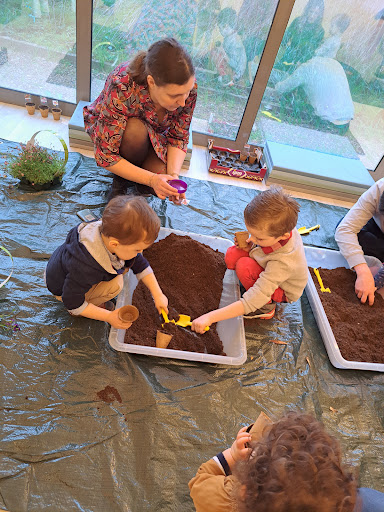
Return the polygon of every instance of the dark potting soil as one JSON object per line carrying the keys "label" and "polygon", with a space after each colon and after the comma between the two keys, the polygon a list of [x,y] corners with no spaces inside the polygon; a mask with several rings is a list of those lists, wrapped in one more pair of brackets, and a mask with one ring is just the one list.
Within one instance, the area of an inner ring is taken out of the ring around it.
{"label": "dark potting soil", "polygon": [[369,306],[368,303],[362,304],[355,294],[355,285],[356,275],[352,270],[342,267],[334,269],[319,268],[320,274],[325,288],[329,287],[332,293],[320,292],[320,286],[312,268],[310,268],[311,274],[340,351],[345,360],[354,361],[384,363],[384,325],[382,321],[384,310],[384,299],[376,292],[373,306]]}
{"label": "dark potting soil", "polygon": [[107,403],[111,403],[116,400],[120,403],[122,402],[121,396],[120,395],[116,388],[108,385],[103,389],[98,392],[97,393],[98,398],[102,400]]}
{"label": "dark potting soil", "polygon": [[[157,242],[144,251],[144,255],[148,260],[161,287],[169,302],[169,319],[178,319],[179,314],[189,315],[192,320],[207,312],[218,308],[223,288],[223,280],[226,269],[223,254],[204,244],[198,242],[187,236],[180,236],[172,233],[164,239]],[[216,331],[216,324],[211,325],[210,330],[201,335],[191,331],[190,327],[181,327],[171,323],[162,325],[164,321],[157,311],[150,293],[144,283],[140,281],[133,294],[132,302],[139,310],[140,316],[126,332],[125,337],[125,343],[156,347],[156,330],[162,330],[174,335],[168,347],[170,349],[224,355],[222,343]]]}

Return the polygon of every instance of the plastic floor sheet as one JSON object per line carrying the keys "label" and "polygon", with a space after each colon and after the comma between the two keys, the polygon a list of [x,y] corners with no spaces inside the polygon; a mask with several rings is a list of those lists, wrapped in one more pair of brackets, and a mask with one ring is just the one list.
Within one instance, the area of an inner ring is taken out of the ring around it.
{"label": "plastic floor sheet", "polygon": [[[30,193],[11,186],[16,181],[1,176],[0,205],[0,244],[10,250],[14,258],[14,274],[10,282],[0,290],[0,314],[15,313],[21,331],[12,332],[0,329],[1,398],[0,411],[0,507],[13,512],[72,511],[142,512],[147,511],[194,510],[187,485],[201,463],[231,444],[239,428],[250,423],[263,411],[274,418],[290,409],[305,410],[315,415],[341,440],[347,460],[360,469],[360,485],[384,491],[383,458],[384,375],[379,373],[336,369],[330,363],[306,296],[294,304],[280,305],[273,321],[258,321],[246,326],[247,360],[242,366],[233,367],[165,359],[113,351],[108,342],[109,326],[101,322],[71,317],[45,288],[43,274],[48,257],[64,239],[70,228],[78,223],[76,211],[87,207],[100,215],[105,204],[105,192],[112,180],[108,172],[96,167],[94,160],[71,152],[63,185],[51,191]],[[148,200],[165,227],[231,239],[234,231],[243,228],[243,209],[257,191],[186,178],[190,205],[178,207],[154,197]],[[321,229],[305,237],[305,244],[335,249],[334,227],[347,210],[300,199],[301,208],[299,226],[321,224]],[[107,386],[115,387],[122,400],[106,403],[96,395]],[[0,152],[12,151],[16,144],[0,141]],[[287,345],[269,343],[274,339],[286,341]]]}

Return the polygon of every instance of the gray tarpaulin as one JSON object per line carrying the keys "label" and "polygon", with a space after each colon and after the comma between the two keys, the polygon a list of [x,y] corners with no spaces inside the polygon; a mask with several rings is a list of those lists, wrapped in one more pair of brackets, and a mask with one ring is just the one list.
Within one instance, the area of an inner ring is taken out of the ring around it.
{"label": "gray tarpaulin", "polygon": [[[243,366],[234,367],[132,355],[112,350],[108,342],[109,326],[103,322],[71,317],[45,288],[43,274],[48,257],[64,239],[70,228],[79,222],[75,212],[87,207],[100,216],[105,205],[105,192],[112,180],[108,172],[97,168],[93,160],[71,152],[62,186],[53,190],[35,193],[9,186],[16,180],[1,177],[0,206],[0,243],[13,254],[15,269],[11,281],[0,290],[1,314],[16,311],[20,331],[10,332],[0,328],[0,353],[1,375],[0,507],[12,512],[73,511],[193,511],[187,484],[201,463],[229,445],[242,425],[250,424],[262,410],[275,418],[290,408],[311,412],[341,440],[347,460],[359,469],[361,485],[384,491],[383,374],[371,372],[336,370],[330,363],[306,296],[296,303],[280,306],[274,320],[246,325],[247,361]],[[257,191],[186,178],[190,205],[178,207],[154,197],[148,200],[165,227],[232,239],[234,231],[243,228],[243,209]],[[336,249],[333,236],[336,223],[347,210],[300,199],[301,209],[298,226],[322,225],[304,239],[306,244]],[[98,400],[97,393],[108,385],[117,389],[122,400],[108,403]],[[17,145],[3,141],[0,151],[10,151]],[[269,343],[273,338],[288,341],[286,346]]]}

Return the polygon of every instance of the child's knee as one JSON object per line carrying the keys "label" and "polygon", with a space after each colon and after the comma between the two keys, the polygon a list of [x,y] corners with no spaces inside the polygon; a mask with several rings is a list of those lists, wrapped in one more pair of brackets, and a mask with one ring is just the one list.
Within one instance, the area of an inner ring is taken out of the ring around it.
{"label": "child's knee", "polygon": [[249,257],[249,254],[245,251],[235,246],[230,246],[227,250],[225,257],[225,262],[228,269],[233,270],[234,270],[239,259],[246,257]]}
{"label": "child's knee", "polygon": [[123,275],[119,275],[112,281],[114,282],[114,286],[113,293],[116,291],[116,296],[122,291],[124,284],[124,282]]}
{"label": "child's knee", "polygon": [[258,278],[260,274],[264,269],[252,258],[248,257],[248,258],[245,257],[238,260],[235,266],[235,270],[236,274],[240,281],[247,290],[255,283]]}

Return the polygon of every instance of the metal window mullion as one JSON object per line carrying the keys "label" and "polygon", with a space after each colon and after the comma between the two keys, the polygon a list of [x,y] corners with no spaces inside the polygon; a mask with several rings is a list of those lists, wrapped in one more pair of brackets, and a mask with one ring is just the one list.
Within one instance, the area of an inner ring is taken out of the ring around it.
{"label": "metal window mullion", "polygon": [[276,9],[275,13],[258,68],[255,76],[253,84],[235,142],[236,149],[240,149],[248,142],[257,113],[259,109],[280,46],[283,36],[291,15],[295,0],[280,0]]}
{"label": "metal window mullion", "polygon": [[76,90],[76,101],[90,101],[91,81],[92,30],[93,0],[77,0],[76,5]]}
{"label": "metal window mullion", "polygon": [[384,154],[383,156],[376,167],[373,171],[369,171],[374,180],[377,181],[382,178],[384,177]]}

